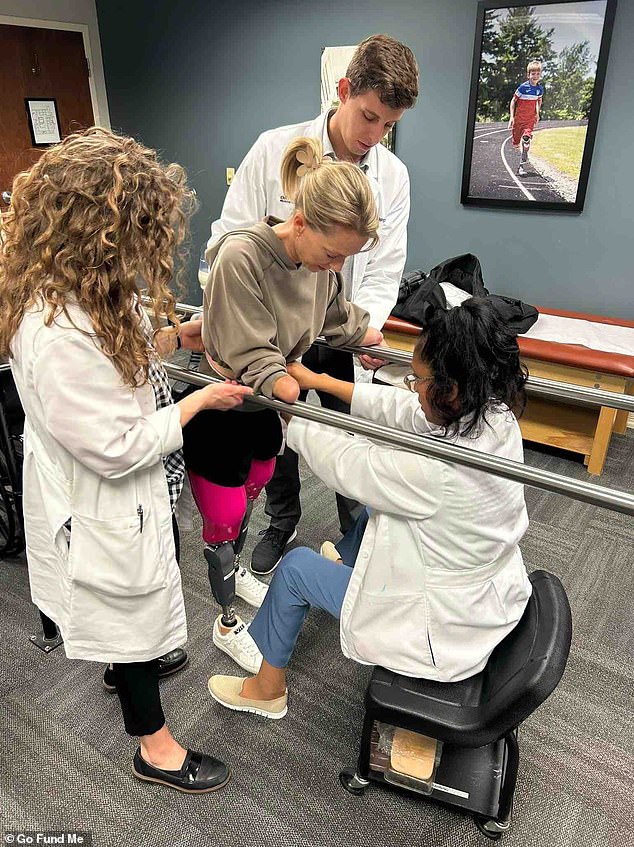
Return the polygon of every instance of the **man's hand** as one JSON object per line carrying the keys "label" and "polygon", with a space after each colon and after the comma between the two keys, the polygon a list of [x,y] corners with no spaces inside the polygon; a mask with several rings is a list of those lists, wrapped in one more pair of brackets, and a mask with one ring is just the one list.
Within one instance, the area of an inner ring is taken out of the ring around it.
{"label": "man's hand", "polygon": [[508,128],[510,130],[512,130],[514,125],[514,117],[511,117],[509,121]]}

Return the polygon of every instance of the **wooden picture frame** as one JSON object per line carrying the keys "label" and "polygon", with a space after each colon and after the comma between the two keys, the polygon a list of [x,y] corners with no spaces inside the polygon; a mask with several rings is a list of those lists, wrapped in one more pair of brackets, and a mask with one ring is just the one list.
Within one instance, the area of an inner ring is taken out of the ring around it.
{"label": "wooden picture frame", "polygon": [[481,0],[478,8],[462,181],[461,202],[466,205],[500,208],[579,212],[583,211],[607,65],[617,0]]}

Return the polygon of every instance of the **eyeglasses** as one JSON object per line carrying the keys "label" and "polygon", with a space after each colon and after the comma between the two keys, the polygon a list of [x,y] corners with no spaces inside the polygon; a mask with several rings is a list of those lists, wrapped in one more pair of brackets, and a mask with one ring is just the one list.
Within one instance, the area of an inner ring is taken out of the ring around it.
{"label": "eyeglasses", "polygon": [[433,376],[425,377],[419,377],[414,373],[410,373],[405,376],[403,381],[405,385],[410,391],[415,392],[417,391],[419,385],[425,382],[433,381],[434,377]]}

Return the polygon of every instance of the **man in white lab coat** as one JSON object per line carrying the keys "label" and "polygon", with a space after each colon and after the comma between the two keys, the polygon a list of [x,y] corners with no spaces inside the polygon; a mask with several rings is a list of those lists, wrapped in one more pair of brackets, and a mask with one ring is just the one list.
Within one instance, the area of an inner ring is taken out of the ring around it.
{"label": "man in white lab coat", "polygon": [[[408,173],[405,164],[378,142],[415,103],[418,93],[418,69],[414,55],[406,46],[385,35],[375,35],[362,42],[356,50],[344,77],[338,83],[339,106],[311,121],[270,130],[261,134],[239,167],[227,194],[220,219],[213,223],[209,247],[226,232],[253,224],[269,215],[285,220],[293,210],[293,204],[282,192],[279,170],[283,152],[290,141],[299,135],[321,139],[325,155],[357,163],[365,172],[372,186],[380,218],[380,242],[375,249],[357,254],[345,261],[341,274],[346,297],[370,312],[370,326],[381,329],[395,303],[406,257],[407,231],[410,203]],[[294,451],[288,449],[278,458],[275,475],[267,487],[266,511],[272,522],[254,551],[250,569],[257,574],[271,573],[281,558],[285,547],[295,536],[300,514],[298,459]],[[312,370],[346,380],[353,380],[354,368],[351,354],[314,345],[302,360]],[[359,503],[337,494],[337,505],[342,532],[347,532],[360,511]],[[349,407],[332,396],[320,394],[322,406],[349,413]],[[362,364],[370,370],[383,362],[362,355]]]}

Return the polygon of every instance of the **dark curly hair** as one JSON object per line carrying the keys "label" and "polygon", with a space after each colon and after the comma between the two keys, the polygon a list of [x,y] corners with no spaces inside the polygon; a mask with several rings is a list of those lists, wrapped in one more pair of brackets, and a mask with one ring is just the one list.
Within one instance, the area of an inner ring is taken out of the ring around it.
{"label": "dark curly hair", "polygon": [[478,436],[486,422],[486,411],[506,406],[519,418],[522,413],[526,402],[524,386],[528,376],[525,366],[521,364],[516,336],[503,321],[493,302],[486,298],[474,297],[466,300],[459,306],[449,310],[437,309],[429,318],[414,351],[414,357],[427,364],[434,376],[427,389],[427,397],[433,411],[444,424],[448,435]]}

